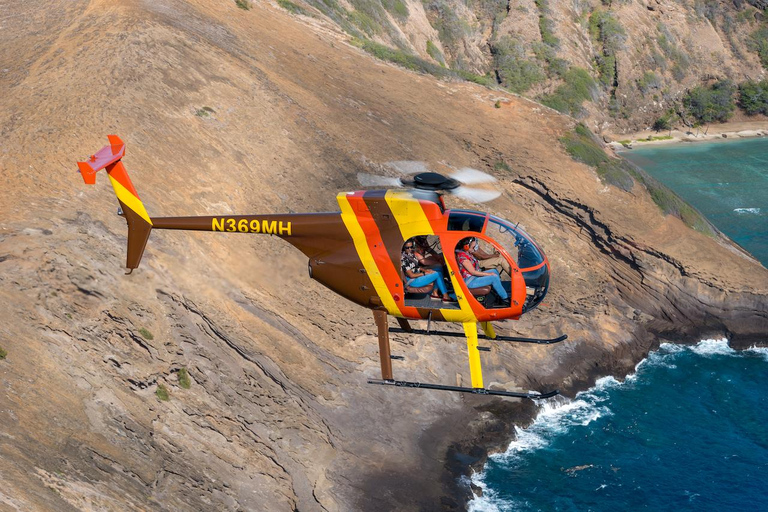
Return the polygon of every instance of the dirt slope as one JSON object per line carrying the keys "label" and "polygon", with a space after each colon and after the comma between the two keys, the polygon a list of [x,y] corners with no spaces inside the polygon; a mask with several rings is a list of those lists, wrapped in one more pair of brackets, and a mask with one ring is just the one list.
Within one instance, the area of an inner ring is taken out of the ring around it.
{"label": "dirt slope", "polygon": [[[692,231],[675,218],[665,217],[638,184],[630,194],[602,184],[591,169],[570,160],[557,141],[574,121],[528,101],[465,83],[438,82],[371,59],[320,22],[307,26],[265,2],[245,12],[230,2],[194,1],[95,1],[3,3],[0,47],[0,341],[8,357],[0,363],[0,510],[97,510],[371,510],[459,508],[468,491],[456,482],[456,473],[508,438],[509,419],[530,417],[531,404],[368,386],[364,381],[379,374],[372,316],[308,279],[305,258],[286,244],[265,237],[153,232],[142,266],[130,276],[123,275],[125,225],[104,175],[93,188],[83,184],[74,164],[104,145],[109,132],[127,141],[126,166],[151,216],[335,210],[335,192],[354,189],[356,172],[376,172],[389,160],[419,160],[485,169],[499,178],[506,194],[487,208],[503,217],[518,220],[541,242],[552,262],[554,277],[546,306],[502,330],[547,335],[566,331],[573,341],[554,348],[498,346],[485,358],[486,380],[524,389],[559,387],[571,393],[604,374],[625,372],[657,343],[654,332],[692,342],[701,331],[725,333],[743,345],[768,331],[768,271],[732,247]],[[450,383],[468,372],[462,339],[394,339],[393,352],[407,356],[395,366],[396,377]],[[191,389],[179,387],[180,368],[190,371]],[[170,391],[170,401],[159,401],[155,393],[160,383]]]}

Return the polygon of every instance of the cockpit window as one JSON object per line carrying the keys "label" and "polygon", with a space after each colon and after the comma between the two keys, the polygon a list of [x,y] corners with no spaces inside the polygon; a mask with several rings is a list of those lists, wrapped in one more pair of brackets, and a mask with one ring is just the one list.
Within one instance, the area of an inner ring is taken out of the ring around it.
{"label": "cockpit window", "polygon": [[517,225],[513,225],[508,222],[490,215],[485,234],[500,243],[513,258],[517,264],[526,284],[526,301],[523,308],[524,312],[534,308],[542,301],[548,291],[549,279],[549,269],[542,251],[525,231]]}
{"label": "cockpit window", "polygon": [[459,211],[453,211],[449,214],[448,225],[448,230],[453,231],[460,231],[481,232],[484,224],[485,224],[485,216],[474,213],[470,213]]}

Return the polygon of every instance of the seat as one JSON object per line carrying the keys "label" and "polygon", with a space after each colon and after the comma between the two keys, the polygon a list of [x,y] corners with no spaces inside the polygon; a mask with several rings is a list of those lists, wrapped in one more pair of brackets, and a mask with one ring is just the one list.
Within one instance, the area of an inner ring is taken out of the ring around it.
{"label": "seat", "polygon": [[487,286],[483,286],[474,288],[468,288],[471,294],[476,297],[486,296],[487,295],[491,292],[492,288],[492,286],[488,285]]}
{"label": "seat", "polygon": [[429,294],[434,290],[435,283],[433,282],[421,287],[411,287],[407,285],[407,280],[402,270],[402,267],[400,267],[400,273],[403,284],[404,291],[406,294],[421,295]]}

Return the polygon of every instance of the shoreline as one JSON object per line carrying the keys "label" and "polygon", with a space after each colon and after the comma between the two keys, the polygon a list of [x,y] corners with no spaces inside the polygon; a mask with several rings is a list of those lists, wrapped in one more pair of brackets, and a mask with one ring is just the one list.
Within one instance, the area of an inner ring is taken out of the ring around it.
{"label": "shoreline", "polygon": [[640,146],[653,145],[692,143],[749,138],[768,137],[768,120],[761,120],[757,121],[738,121],[715,124],[706,127],[678,129],[656,132],[650,129],[626,134],[616,134],[606,133],[604,137],[606,144],[615,151],[628,151]]}

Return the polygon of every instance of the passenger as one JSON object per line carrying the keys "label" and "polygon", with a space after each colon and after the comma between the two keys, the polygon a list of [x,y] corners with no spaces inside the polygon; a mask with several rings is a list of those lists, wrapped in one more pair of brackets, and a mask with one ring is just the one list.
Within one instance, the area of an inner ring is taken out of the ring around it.
{"label": "passenger", "polygon": [[413,239],[409,239],[404,245],[401,260],[402,270],[406,277],[406,285],[414,288],[426,286],[431,283],[435,283],[437,289],[442,296],[438,295],[433,291],[432,298],[442,298],[443,302],[451,302],[443,277],[442,271],[427,268],[420,265],[415,253],[415,245]]}
{"label": "passenger", "polygon": [[505,272],[511,277],[511,268],[509,263],[495,248],[492,253],[487,253],[480,248],[477,240],[476,239],[469,252],[478,260],[479,267],[483,270],[495,269],[500,276],[503,270]]}
{"label": "passenger", "polygon": [[477,288],[490,285],[503,301],[508,300],[508,295],[502,284],[498,271],[494,269],[484,272],[480,272],[478,260],[472,255],[471,250],[477,241],[473,236],[460,241],[456,249],[456,257],[462,277],[469,288]]}
{"label": "passenger", "polygon": [[437,268],[442,269],[444,259],[441,253],[437,252],[429,245],[427,236],[417,236],[412,239],[414,243],[414,254],[422,267]]}

